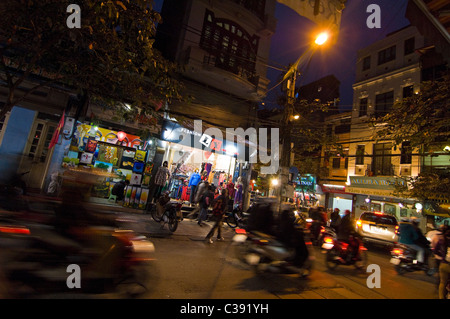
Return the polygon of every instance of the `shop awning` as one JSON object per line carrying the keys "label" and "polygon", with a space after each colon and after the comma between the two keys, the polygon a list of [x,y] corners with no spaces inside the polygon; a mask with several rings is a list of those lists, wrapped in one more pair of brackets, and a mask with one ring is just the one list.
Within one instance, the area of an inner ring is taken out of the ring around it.
{"label": "shop awning", "polygon": [[440,216],[441,217],[450,218],[450,204],[445,203],[441,203],[434,201],[425,201],[423,208],[424,213],[428,215]]}

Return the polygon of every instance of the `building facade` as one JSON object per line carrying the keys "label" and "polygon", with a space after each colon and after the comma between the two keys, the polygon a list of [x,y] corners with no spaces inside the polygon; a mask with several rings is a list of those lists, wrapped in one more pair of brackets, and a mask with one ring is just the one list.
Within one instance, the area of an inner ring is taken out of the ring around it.
{"label": "building facade", "polygon": [[[359,51],[356,69],[356,78],[353,86],[354,94],[349,149],[348,176],[345,191],[353,194],[353,211],[357,218],[363,211],[379,211],[393,215],[399,219],[403,217],[422,217],[422,206],[417,199],[393,196],[396,184],[404,185],[409,177],[416,176],[423,171],[427,159],[420,155],[417,150],[411,148],[408,141],[403,141],[401,145],[395,145],[392,141],[375,138],[379,126],[370,124],[370,117],[380,117],[386,115],[395,103],[418,92],[423,78],[422,57],[419,50],[427,46],[426,40],[414,26],[408,26],[390,34],[385,38]],[[423,228],[426,221],[422,218]]]}

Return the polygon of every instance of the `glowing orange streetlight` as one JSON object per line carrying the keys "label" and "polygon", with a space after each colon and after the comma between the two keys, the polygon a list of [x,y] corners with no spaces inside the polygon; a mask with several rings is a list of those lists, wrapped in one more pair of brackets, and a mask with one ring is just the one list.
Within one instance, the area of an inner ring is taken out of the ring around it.
{"label": "glowing orange streetlight", "polygon": [[325,31],[323,32],[322,32],[316,37],[315,42],[318,45],[322,45],[326,43],[329,37],[329,33]]}

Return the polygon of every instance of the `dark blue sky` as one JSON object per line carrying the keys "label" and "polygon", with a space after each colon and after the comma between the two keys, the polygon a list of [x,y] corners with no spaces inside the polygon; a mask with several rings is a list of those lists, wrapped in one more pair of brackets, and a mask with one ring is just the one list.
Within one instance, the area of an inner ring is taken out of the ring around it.
{"label": "dark blue sky", "polygon": [[[351,109],[353,92],[352,87],[355,77],[355,67],[357,51],[383,38],[389,33],[408,25],[409,21],[404,17],[408,0],[347,0],[346,7],[343,11],[339,36],[336,43],[331,47],[316,52],[308,66],[300,69],[302,75],[297,81],[297,87],[307,84],[328,75],[332,74],[341,82],[340,89],[341,100],[339,108],[347,110]],[[269,66],[267,76],[271,81],[268,94],[265,103],[267,107],[275,107],[275,97],[280,94],[280,86],[276,86],[281,73],[278,69],[293,63],[299,58],[306,48],[308,39],[311,33],[314,24],[291,9],[281,4],[277,4],[275,13],[277,21],[276,33],[272,36],[271,50],[268,64]],[[366,21],[370,13],[365,12],[370,4],[378,4],[381,9],[381,29],[371,29],[367,27]],[[155,0],[155,9],[159,11],[164,0]]]}

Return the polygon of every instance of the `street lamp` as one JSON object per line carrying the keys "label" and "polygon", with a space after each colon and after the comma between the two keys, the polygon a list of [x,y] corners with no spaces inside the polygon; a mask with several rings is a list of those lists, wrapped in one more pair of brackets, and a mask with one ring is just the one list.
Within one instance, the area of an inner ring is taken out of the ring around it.
{"label": "street lamp", "polygon": [[[287,100],[283,116],[282,129],[282,152],[280,160],[281,171],[280,174],[280,184],[284,186],[288,184],[289,178],[289,172],[291,152],[291,140],[290,135],[292,127],[291,119],[299,120],[300,116],[294,113],[295,93],[295,86],[298,66],[306,60],[304,59],[310,59],[317,48],[325,44],[329,38],[329,33],[325,31],[318,34],[314,42],[310,44],[310,46],[290,68],[283,77],[283,81],[287,81],[286,92]],[[282,198],[281,197],[281,187],[280,189],[279,198],[281,207]]]}
{"label": "street lamp", "polygon": [[329,33],[325,31],[323,32],[322,32],[316,37],[315,44],[320,45],[322,45],[326,43],[329,37]]}

